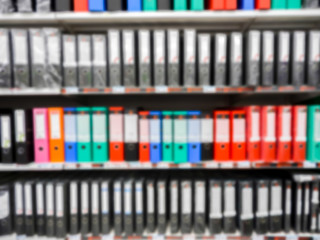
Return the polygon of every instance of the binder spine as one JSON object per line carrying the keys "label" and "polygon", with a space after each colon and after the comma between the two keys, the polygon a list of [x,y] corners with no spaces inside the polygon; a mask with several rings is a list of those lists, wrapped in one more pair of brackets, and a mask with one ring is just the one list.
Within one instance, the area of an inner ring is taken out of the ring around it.
{"label": "binder spine", "polygon": [[173,112],[165,111],[163,111],[162,114],[162,161],[167,162],[173,162]]}
{"label": "binder spine", "polygon": [[262,60],[262,83],[260,83],[264,86],[272,86],[274,83],[274,49],[275,51],[274,44],[274,33],[271,31],[263,31],[262,36],[262,45],[263,43],[262,50],[263,57]]}
{"label": "binder spine", "polygon": [[153,74],[154,72],[154,85],[157,86],[165,86],[166,84],[166,40],[165,30],[157,30],[153,32],[153,38],[154,46],[153,44],[154,52],[154,69]]}
{"label": "binder spine", "polygon": [[222,205],[223,201],[223,189],[222,182],[218,180],[210,180],[209,183],[209,196],[210,200],[209,207],[209,232],[212,234],[220,234],[222,231],[222,226],[223,222],[222,220],[223,216],[222,213],[223,209]]}
{"label": "binder spine", "polygon": [[64,182],[60,182],[56,183],[55,190],[55,199],[56,207],[55,211],[56,225],[56,237],[59,238],[65,238],[67,234],[67,217],[66,213],[67,209],[66,202],[66,186]]}
{"label": "binder spine", "polygon": [[285,180],[284,198],[285,196],[284,203],[284,212],[285,210],[284,217],[284,231],[287,233],[291,231],[292,223],[291,225],[292,207],[292,184],[290,180],[287,180],[286,182]]}
{"label": "binder spine", "polygon": [[93,87],[98,88],[103,88],[107,86],[107,64],[106,47],[107,49],[106,40],[106,35],[102,34],[93,34],[92,37],[92,52],[93,56],[92,60],[93,68]]}
{"label": "binder spine", "polygon": [[121,235],[123,231],[123,223],[124,225],[123,216],[123,181],[120,179],[117,180],[113,182],[113,194],[114,210],[113,208],[114,230],[115,236],[121,236]]}
{"label": "binder spine", "polygon": [[68,162],[77,162],[77,115],[76,108],[64,108],[64,130],[65,148],[64,146],[65,152],[65,161]]}
{"label": "binder spine", "polygon": [[12,116],[10,115],[2,115],[1,117],[0,115],[1,123],[1,157],[2,163],[13,163],[13,137],[12,118]]}
{"label": "binder spine", "polygon": [[239,182],[239,189],[240,202],[239,223],[241,235],[246,236],[251,236],[253,232],[253,225],[254,227],[253,218],[254,218],[253,213],[253,185],[252,181],[247,181],[243,180]]}
{"label": "binder spine", "polygon": [[193,198],[193,189],[192,182],[189,180],[184,180],[180,182],[181,194],[180,202],[181,206],[180,216],[181,220],[181,233],[184,234],[190,234],[192,229],[192,222],[193,210],[192,206]]}
{"label": "binder spine", "polygon": [[124,231],[126,236],[132,236],[133,232],[134,232],[133,227],[133,203],[133,183],[131,179],[124,181]]}
{"label": "binder spine", "polygon": [[276,108],[273,106],[263,106],[261,109],[261,122],[262,130],[261,135],[262,133],[261,150],[261,156],[264,161],[272,161],[276,159]]}
{"label": "binder spine", "polygon": [[53,182],[47,182],[46,185],[46,197],[45,195],[46,203],[46,236],[49,237],[55,237],[55,223],[54,219],[55,207],[54,201],[55,197],[54,184]]}
{"label": "binder spine", "polygon": [[101,194],[100,188],[101,190],[100,182],[96,180],[95,180],[91,182],[91,231],[93,236],[99,236],[101,231],[100,226],[102,226],[101,221],[100,223],[101,203],[101,197],[100,192]]}
{"label": "binder spine", "polygon": [[234,87],[243,85],[242,84],[242,80],[243,74],[242,70],[243,60],[243,38],[242,33],[238,32],[232,32],[230,36],[230,47],[229,74],[229,84]]}
{"label": "binder spine", "polygon": [[224,181],[223,186],[224,207],[223,212],[223,229],[225,233],[235,233],[236,231],[236,213],[237,215],[236,208],[236,202],[235,204],[236,198],[236,182],[232,180],[228,181]]}
{"label": "binder spine", "polygon": [[255,219],[255,226],[257,234],[266,234],[269,230],[269,206],[270,184],[268,180],[257,180],[256,183],[256,205],[255,210],[256,208]]}
{"label": "binder spine", "polygon": [[306,37],[305,32],[299,31],[295,31],[293,34],[293,40],[292,42],[293,52],[292,67],[291,65],[292,72],[291,77],[292,75],[292,85],[296,87],[298,87],[304,84],[305,82],[305,47]]}
{"label": "binder spine", "polygon": [[[121,86],[122,84],[121,64],[122,62],[120,46],[121,34],[119,30],[116,30],[112,29],[108,31],[108,44],[109,64],[109,85],[110,87]],[[113,2],[122,2],[117,0]],[[107,10],[110,10],[109,6],[108,6]]]}
{"label": "binder spine", "polygon": [[282,206],[282,181],[280,180],[272,180],[270,183],[270,232],[277,233],[275,232],[280,232],[282,229],[282,217],[283,213]]}
{"label": "binder spine", "polygon": [[187,138],[187,121],[186,116],[187,118],[187,112],[181,111],[177,111],[175,112],[174,113],[174,128],[173,126],[174,132],[174,151],[173,149],[174,157],[174,162],[176,163],[180,163],[187,162],[188,160]]}
{"label": "binder spine", "polygon": [[139,158],[139,153],[138,132],[138,118],[137,111],[134,109],[128,109],[125,111],[124,120],[124,129],[125,133],[124,137],[125,147],[125,160],[128,161],[137,161]]}
{"label": "binder spine", "polygon": [[246,72],[246,82],[248,86],[258,86],[260,83],[260,53],[261,34],[260,31],[249,31],[249,32],[247,36],[247,51]]}
{"label": "binder spine", "polygon": [[140,236],[142,235],[144,231],[145,221],[145,212],[144,210],[145,198],[144,194],[145,196],[144,180],[140,179],[135,181],[135,231],[136,235]]}
{"label": "binder spine", "polygon": [[184,80],[183,85],[187,87],[194,86],[196,85],[196,34],[196,30],[187,29],[185,30],[184,31]]}
{"label": "binder spine", "polygon": [[36,183],[35,189],[36,195],[35,193],[36,199],[36,227],[37,235],[40,236],[45,236],[46,233],[45,228],[45,186],[43,182],[40,182]]}
{"label": "binder spine", "polygon": [[135,37],[135,32],[132,30],[124,30],[123,33],[122,44],[123,42],[123,59],[124,63],[123,66],[123,70],[124,86],[131,87],[135,87],[137,83],[136,82],[136,75],[137,77],[136,70],[136,61],[135,46],[136,48],[135,42],[136,38]]}
{"label": "binder spine", "polygon": [[167,208],[166,204],[167,204],[166,198],[167,194],[167,185],[166,180],[159,180],[157,183],[157,203],[158,205],[157,210],[158,208],[157,215],[157,221],[158,233],[162,235],[165,234],[167,226]]}
{"label": "binder spine", "polygon": [[149,112],[147,111],[141,111],[143,112],[139,112],[139,158],[140,162],[149,162],[150,160],[150,119]]}
{"label": "binder spine", "polygon": [[77,55],[76,36],[74,35],[70,35],[64,34],[63,37],[63,56],[64,82],[64,86],[67,87],[74,87],[78,86],[77,65]]}
{"label": "binder spine", "polygon": [[320,31],[309,31],[308,40],[308,72],[307,76],[308,85],[317,86],[319,85],[320,73],[320,46],[319,48],[320,42]]}
{"label": "binder spine", "polygon": [[200,162],[201,160],[201,122],[200,118],[201,112],[197,111],[189,111],[188,114],[188,130],[187,128],[188,136],[188,162],[195,163]]}
{"label": "binder spine", "polygon": [[194,189],[195,187],[194,194],[194,202],[195,206],[194,213],[194,221],[193,219],[194,225],[194,230],[196,234],[204,234],[206,229],[206,184],[205,180],[196,180],[194,183]]}
{"label": "binder spine", "polygon": [[1,207],[2,211],[2,214],[0,220],[0,235],[4,237],[1,238],[5,238],[12,234],[13,230],[12,207],[11,208],[12,196],[10,186],[10,185],[5,183],[5,184],[0,185],[0,198],[2,203]]}
{"label": "binder spine", "polygon": [[290,32],[281,31],[278,33],[277,40],[277,48],[278,50],[276,66],[277,65],[276,75],[277,85],[282,86],[288,85],[289,83],[289,61],[291,57],[290,50]]}
{"label": "binder spine", "polygon": [[204,112],[203,114],[202,112],[201,125],[201,159],[202,161],[209,160],[213,160],[213,147],[214,125],[213,121],[212,114],[211,112]]}
{"label": "binder spine", "polygon": [[148,233],[152,233],[155,231],[156,227],[156,215],[155,208],[156,198],[155,181],[153,180],[147,180],[146,184],[147,196],[147,200],[146,198],[147,204],[146,223],[146,229]]}
{"label": "binder spine", "polygon": [[210,71],[211,67],[211,38],[210,34],[199,34],[198,37],[198,73],[199,85],[202,86],[207,86],[211,85],[211,75]]}
{"label": "binder spine", "polygon": [[109,110],[109,125],[110,153],[110,161],[113,161],[120,162],[124,161],[124,142],[123,144],[124,139],[123,128],[124,122],[123,111],[123,107],[110,107]]}
{"label": "binder spine", "polygon": [[[215,40],[214,44],[215,48],[214,72],[215,87],[216,86],[226,86],[227,84],[227,75],[226,77],[227,71],[227,35],[225,34],[219,33],[215,35]],[[233,76],[232,74],[231,79],[233,79],[234,75]]]}
{"label": "binder spine", "polygon": [[148,114],[150,114],[150,118],[149,122],[150,126],[150,161],[153,163],[157,163],[161,161],[162,160],[161,143],[162,136],[161,135],[162,130],[161,127],[161,112],[153,111],[152,111]]}
{"label": "binder spine", "polygon": [[110,205],[111,193],[110,195],[111,189],[110,184],[110,180],[106,179],[104,179],[101,181],[100,188],[100,193],[101,209],[100,207],[101,213],[101,234],[109,234],[111,230],[111,214]]}
{"label": "binder spine", "polygon": [[91,131],[91,109],[89,108],[86,107],[82,108],[77,108],[77,152],[78,162],[91,162],[92,160],[92,147],[91,140],[92,142]]}
{"label": "binder spine", "polygon": [[232,111],[231,112],[231,125],[230,123],[231,131],[231,159],[237,161],[246,160],[246,122],[245,111],[243,110],[234,110]]}
{"label": "binder spine", "polygon": [[292,107],[290,106],[278,106],[277,111],[277,126],[278,136],[277,153],[277,157],[278,161],[282,162],[286,161],[290,161],[292,158],[291,151],[292,153],[292,123],[291,125],[292,117]]}
{"label": "binder spine", "polygon": [[90,222],[90,198],[89,199],[91,193],[89,183],[88,181],[82,181],[81,184],[81,199],[80,224],[80,232],[82,237],[86,237],[89,233],[91,229]]}
{"label": "binder spine", "polygon": [[81,195],[80,194],[79,195],[80,191],[79,185],[77,181],[71,181],[69,185],[69,189],[70,205],[69,204],[70,212],[69,210],[70,217],[70,221],[69,232],[71,235],[75,235],[79,233],[79,229],[80,223],[79,219],[80,211],[80,201],[79,199]]}
{"label": "binder spine", "polygon": [[179,181],[177,180],[171,180],[170,183],[170,218],[169,216],[170,222],[170,230],[171,234],[173,234],[178,233],[180,224],[179,213],[179,198],[180,194],[179,187]]}
{"label": "binder spine", "polygon": [[148,30],[139,30],[138,34],[139,40],[139,87],[149,87],[152,85],[151,78],[151,46],[150,31]]}
{"label": "binder spine", "polygon": [[220,161],[228,161],[230,158],[230,112],[228,111],[215,111],[214,114],[214,119],[215,117],[214,124],[215,128],[214,147],[214,159]]}
{"label": "binder spine", "polygon": [[77,42],[78,62],[78,79],[79,81],[78,86],[82,88],[91,87],[92,87],[92,42],[91,35],[88,35],[80,34],[78,35],[77,36]]}
{"label": "binder spine", "polygon": [[319,211],[319,182],[317,181],[313,181],[311,184],[311,203],[310,222],[310,232],[313,233],[317,232],[317,218]]}
{"label": "binder spine", "polygon": [[10,31],[4,28],[0,28],[0,38],[1,54],[2,52],[0,59],[0,87],[9,88],[13,87],[12,74],[11,67],[12,69],[11,62],[11,44]]}
{"label": "binder spine", "polygon": [[261,156],[261,142],[260,117],[260,113],[261,111],[259,106],[251,106],[246,108],[246,121],[247,127],[246,125],[247,132],[247,136],[246,134],[247,140],[247,156],[248,160],[253,161],[255,161],[260,160]]}
{"label": "binder spine", "polygon": [[107,141],[108,143],[108,122],[107,120],[108,112],[107,108],[103,107],[93,107],[92,109],[91,107],[92,115],[92,126],[93,154],[93,162],[104,162],[108,161],[109,151]]}
{"label": "binder spine", "polygon": [[25,229],[24,210],[24,201],[23,203],[24,198],[23,183],[19,181],[20,182],[15,182],[14,186],[15,206],[15,214],[14,218],[15,226],[15,231],[17,235],[17,236],[24,235],[26,234]]}
{"label": "binder spine", "polygon": [[180,37],[179,30],[173,29],[169,29],[167,32],[167,41],[168,47],[167,51],[168,55],[168,83],[167,83],[169,87],[175,87],[180,86]]}

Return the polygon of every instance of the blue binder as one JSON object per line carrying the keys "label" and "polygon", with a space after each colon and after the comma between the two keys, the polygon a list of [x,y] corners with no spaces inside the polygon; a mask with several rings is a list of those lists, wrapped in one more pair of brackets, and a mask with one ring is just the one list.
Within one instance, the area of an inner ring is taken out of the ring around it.
{"label": "blue binder", "polygon": [[253,10],[255,9],[254,2],[256,1],[252,0],[239,0],[238,3],[239,9],[248,10]]}
{"label": "blue binder", "polygon": [[199,111],[189,111],[188,114],[187,132],[188,136],[188,162],[195,163],[197,163],[201,161],[201,122],[200,118],[201,112]]}
{"label": "blue binder", "polygon": [[127,0],[127,11],[142,11],[142,0]]}
{"label": "blue binder", "polygon": [[77,137],[76,120],[76,108],[64,108],[64,131],[65,151],[65,161],[68,162],[77,162],[77,142],[76,135]]}
{"label": "blue binder", "polygon": [[106,11],[106,0],[89,0],[89,11],[94,12],[99,12]]}
{"label": "blue binder", "polygon": [[160,162],[162,158],[161,155],[161,112],[159,111],[152,111],[149,113],[150,118],[149,123],[150,121],[150,160],[152,163],[156,163]]}

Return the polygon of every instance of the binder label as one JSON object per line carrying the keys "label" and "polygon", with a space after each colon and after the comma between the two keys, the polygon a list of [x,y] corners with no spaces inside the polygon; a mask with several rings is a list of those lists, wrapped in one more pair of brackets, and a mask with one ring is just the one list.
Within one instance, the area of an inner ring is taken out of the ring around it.
{"label": "binder label", "polygon": [[35,121],[36,125],[35,123],[36,133],[36,139],[38,140],[42,140],[46,138],[45,123],[45,115],[42,113],[37,113],[35,117]]}
{"label": "binder label", "polygon": [[174,135],[174,142],[181,143],[186,143],[187,141],[187,133],[186,135],[187,127],[187,120],[185,119],[175,119],[174,130],[175,134]]}
{"label": "binder label", "polygon": [[[9,50],[5,49],[4,48],[1,52],[0,57],[0,63],[3,65],[8,65],[9,63]],[[1,31],[0,34],[0,46],[9,46],[8,33],[8,32]]]}
{"label": "binder label", "polygon": [[274,58],[274,36],[272,32],[268,32],[264,34],[264,40],[263,40],[265,45],[263,46],[266,46],[262,49],[264,49],[264,62],[273,62]]}
{"label": "binder label", "polygon": [[90,117],[88,113],[83,112],[78,114],[78,122],[80,122],[82,123],[81,128],[78,129],[78,142],[90,142]]}
{"label": "binder label", "polygon": [[195,212],[198,213],[205,213],[205,183],[203,182],[197,182],[196,185],[196,191],[195,195],[196,199],[196,205]]}
{"label": "binder label", "polygon": [[159,200],[158,209],[158,214],[166,214],[166,203],[165,205],[166,201],[165,190],[166,190],[165,185],[164,183],[160,183],[158,186],[158,202]]}
{"label": "binder label", "polygon": [[106,122],[106,115],[105,113],[101,113],[99,114],[94,114],[93,117],[93,141],[96,142],[105,142],[107,141],[107,137],[106,132],[107,132],[106,127],[107,129]]}
{"label": "binder label", "polygon": [[79,64],[82,66],[90,66],[91,64],[91,51],[90,36],[85,36],[80,35],[79,38],[80,38],[78,42],[79,58]]}
{"label": "binder label", "polygon": [[316,142],[319,142],[320,140],[320,123],[319,125],[320,121],[320,110],[317,109],[314,116],[315,116],[315,121],[314,128],[315,126],[314,137]]}
{"label": "binder label", "polygon": [[46,189],[46,215],[49,216],[54,216],[54,200],[53,202],[54,193],[53,184],[49,183],[51,184],[47,184]]}
{"label": "binder label", "polygon": [[59,139],[61,138],[60,129],[61,128],[60,124],[60,116],[59,112],[52,112],[50,116],[50,123],[51,135],[51,139]]}
{"label": "binder label", "polygon": [[185,214],[191,214],[192,204],[192,195],[191,184],[190,182],[186,182],[182,184],[182,213]]}
{"label": "binder label", "polygon": [[138,214],[142,214],[143,212],[143,192],[142,183],[138,182],[139,183],[136,183],[135,189],[136,193],[135,198],[136,196],[136,213]]}
{"label": "binder label", "polygon": [[32,45],[33,43],[32,50],[32,56],[33,64],[45,64],[45,41],[44,37],[40,31],[42,30],[34,32],[33,31],[32,38]]}
{"label": "binder label", "polygon": [[57,34],[53,34],[53,33],[49,35],[47,39],[47,43],[49,47],[47,48],[48,50],[48,63],[52,65],[59,65],[60,63],[60,50],[61,52],[60,45],[60,41],[59,37],[61,37]]}
{"label": "binder label", "polygon": [[305,34],[302,32],[296,32],[296,36],[295,34],[296,40],[296,51],[294,51],[295,55],[295,61],[298,62],[304,62],[305,60]]}
{"label": "binder label", "polygon": [[155,143],[160,143],[161,141],[161,137],[160,120],[157,115],[153,116],[152,115],[152,119],[150,119],[150,142]]}
{"label": "binder label", "polygon": [[[280,139],[280,141],[284,142],[288,142],[291,141],[291,108],[284,108],[282,114],[282,131]],[[299,127],[302,128],[303,128],[301,124]]]}
{"label": "binder label", "polygon": [[301,186],[299,186],[297,192],[297,210],[296,214],[300,216],[302,212],[302,191]]}
{"label": "binder label", "polygon": [[43,187],[43,183],[42,185],[41,183],[36,185],[36,196],[37,206],[36,204],[37,208],[37,214],[39,215],[43,215],[44,213],[44,202]]}
{"label": "binder label", "polygon": [[91,187],[92,187],[92,195],[91,193],[92,199],[91,207],[92,209],[92,214],[96,214],[95,215],[99,214],[99,192],[98,187],[99,189],[98,183],[94,182]]}
{"label": "binder label", "polygon": [[64,47],[63,51],[64,55],[64,66],[67,67],[76,67],[76,50],[75,37],[70,35],[66,35],[64,39]]}
{"label": "binder label", "polygon": [[234,118],[233,121],[233,141],[236,142],[241,142],[241,143],[245,142],[245,118],[241,116],[238,117],[240,118]]}
{"label": "binder label", "polygon": [[106,47],[105,36],[103,35],[94,35],[93,38],[93,47],[94,55],[93,53],[94,59],[93,57],[93,62],[95,66],[105,66],[106,64]]}
{"label": "binder label", "polygon": [[143,118],[141,119],[140,120],[140,142],[145,143],[149,142],[149,120],[144,118]]}
{"label": "binder label", "polygon": [[258,190],[258,205],[257,214],[256,212],[257,217],[267,217],[268,215],[268,206],[269,192],[267,187],[265,186],[260,186]]}
{"label": "binder label", "polygon": [[225,206],[224,213],[223,215],[226,217],[233,217],[236,215],[235,206],[235,188],[233,184],[228,184],[225,188],[225,199],[224,197],[225,202]]}
{"label": "binder label", "polygon": [[122,201],[121,194],[122,189],[121,184],[120,182],[115,182],[114,185],[114,213],[117,214],[121,214],[122,211],[121,204]]}
{"label": "binder label", "polygon": [[218,219],[222,218],[222,200],[221,202],[222,196],[222,191],[221,187],[217,184],[214,184],[211,188],[210,197],[211,201],[210,202],[210,218],[214,219]]}
{"label": "binder label", "polygon": [[319,202],[319,192],[317,188],[315,189],[313,189],[312,194],[312,201],[311,199],[312,204],[318,204]]}
{"label": "binder label", "polygon": [[218,63],[226,63],[226,36],[223,34],[218,34],[217,37],[217,41],[218,47],[216,48],[217,52],[217,59],[216,59]]}
{"label": "binder label", "polygon": [[70,185],[70,213],[73,214],[77,214],[78,212],[78,188],[77,183],[73,182]]}
{"label": "binder label", "polygon": [[16,215],[19,215],[23,214],[23,209],[24,209],[23,205],[23,201],[22,184],[20,183],[16,183],[15,186],[15,207]]}
{"label": "binder label", "polygon": [[75,139],[77,138],[76,133],[76,115],[74,114],[65,113],[64,117],[65,127],[65,132],[64,139],[65,137],[65,142],[74,142],[78,141]]}
{"label": "binder label", "polygon": [[135,61],[134,56],[134,52],[133,48],[134,44],[134,35],[133,31],[123,31],[124,50],[123,55],[124,53],[124,63],[128,65],[130,65],[134,64]]}
{"label": "binder label", "polygon": [[9,193],[7,192],[2,192],[0,195],[0,207],[1,205],[0,212],[0,219],[4,219],[8,217],[10,212],[10,206]]}
{"label": "binder label", "polygon": [[206,118],[201,120],[201,142],[204,143],[209,143],[213,142],[213,135],[214,129],[213,131],[214,125],[213,127],[213,122],[212,118]]}
{"label": "binder label", "polygon": [[155,31],[155,37],[154,41],[155,51],[155,57],[154,59],[156,64],[164,64],[165,58],[165,47],[164,49],[165,43],[165,35],[164,31]]}
{"label": "binder label", "polygon": [[168,118],[167,120],[165,115],[162,121],[163,123],[163,142],[168,143],[169,143],[173,142],[173,138],[172,134],[173,132],[172,121],[169,116],[169,120]]}
{"label": "binder label", "polygon": [[88,214],[89,212],[89,199],[88,201],[89,195],[89,188],[88,183],[84,182],[82,182],[81,185],[81,213],[84,214]]}
{"label": "binder label", "polygon": [[171,185],[171,193],[170,191],[171,195],[170,197],[171,201],[171,213],[173,214],[177,214],[178,212],[178,186],[177,182],[173,182]]}
{"label": "binder label", "polygon": [[200,121],[199,119],[195,119],[191,118],[192,119],[188,119],[188,126],[189,124],[188,131],[188,142],[191,143],[197,143],[201,141],[200,131],[199,130],[201,129],[200,125]]}
{"label": "binder label", "polygon": [[195,63],[195,31],[193,30],[186,30],[185,32],[186,36],[185,49],[186,54],[185,59],[185,63]]}
{"label": "binder label", "polygon": [[282,199],[281,201],[282,195],[282,190],[281,186],[272,186],[271,189],[271,206],[270,215],[273,216],[281,215],[282,213]]}
{"label": "binder label", "polygon": [[7,149],[11,147],[11,132],[10,121],[10,117],[6,116],[2,116],[1,119],[1,147]]}
{"label": "binder label", "polygon": [[140,42],[139,44],[140,48],[140,63],[147,64],[151,63],[150,62],[150,34],[148,30],[143,30],[139,31],[139,36]]}
{"label": "binder label", "polygon": [[288,32],[283,32],[279,34],[280,48],[280,61],[285,63],[289,62],[289,56],[290,46],[290,42],[289,40],[290,36]]}
{"label": "binder label", "polygon": [[103,182],[101,185],[101,208],[102,214],[108,214],[109,212],[109,187],[107,182]]}
{"label": "binder label", "polygon": [[150,183],[149,185],[148,183],[147,190],[147,213],[154,213],[154,200],[155,202],[154,193],[154,187],[152,183]]}
{"label": "binder label", "polygon": [[123,142],[122,118],[122,114],[111,114],[109,115],[110,121],[110,125],[114,126],[110,128],[110,142]]}
{"label": "binder label", "polygon": [[64,199],[63,194],[64,196],[63,190],[63,186],[59,185],[56,188],[56,216],[59,217],[63,217],[64,215]]}
{"label": "binder label", "polygon": [[273,110],[268,110],[267,117],[267,130],[265,138],[266,143],[267,142],[272,142],[276,141],[275,130],[275,111]]}
{"label": "binder label", "polygon": [[285,211],[286,215],[290,215],[291,213],[291,205],[292,207],[291,202],[291,187],[287,187],[286,190],[286,204]]}
{"label": "binder label", "polygon": [[312,37],[311,42],[312,43],[311,45],[312,51],[310,53],[310,60],[314,62],[320,62],[320,33],[318,32],[313,32],[312,35],[309,36]]}
{"label": "binder label", "polygon": [[252,188],[248,186],[247,186],[242,189],[242,208],[241,219],[244,220],[252,219],[253,217],[253,211],[252,206],[253,208],[252,198],[253,200]]}
{"label": "binder label", "polygon": [[229,118],[217,118],[216,123],[216,141],[220,143],[229,143],[230,139],[229,122]]}
{"label": "binder label", "polygon": [[129,142],[134,143],[138,142],[138,137],[137,120],[137,115],[135,114],[126,114],[125,117],[125,142]]}
{"label": "binder label", "polygon": [[110,64],[120,64],[120,53],[119,42],[120,40],[119,31],[115,30],[112,30],[108,32],[110,41],[109,44],[110,60]]}
{"label": "binder label", "polygon": [[200,63],[207,64],[209,63],[210,57],[210,35],[199,35],[199,41],[200,45],[199,58]]}
{"label": "binder label", "polygon": [[251,32],[252,33],[251,35],[252,39],[251,46],[252,47],[251,58],[252,61],[259,61],[260,57],[260,33],[252,32]]}
{"label": "binder label", "polygon": [[233,51],[233,55],[234,53],[233,57],[235,57],[231,60],[235,63],[241,63],[242,61],[242,41],[241,34],[237,35],[234,35],[233,40],[232,38],[233,42],[233,47],[234,45]]}
{"label": "binder label", "polygon": [[179,59],[179,45],[178,47],[179,41],[179,31],[177,30],[169,30],[168,32],[168,36],[169,52],[168,50],[169,58],[169,63],[178,63]]}
{"label": "binder label", "polygon": [[128,215],[132,213],[132,186],[131,188],[132,183],[130,182],[129,182],[125,184],[125,190],[124,188],[125,193],[124,195],[125,199],[125,203],[124,210],[126,215]]}
{"label": "binder label", "polygon": [[250,138],[250,142],[256,142],[260,141],[260,114],[258,110],[253,110],[251,114],[252,122],[251,126],[251,130],[252,130]]}
{"label": "binder label", "polygon": [[25,120],[25,115],[23,110],[16,110],[15,112],[15,116],[16,122],[15,120],[16,125],[16,129],[15,127],[16,133],[16,141],[19,142],[25,142],[26,140]]}
{"label": "binder label", "polygon": [[17,31],[19,32],[15,32],[13,38],[13,43],[15,51],[14,52],[14,58],[15,64],[20,65],[27,65],[28,61],[27,46],[27,41],[25,33],[22,31]]}
{"label": "binder label", "polygon": [[307,214],[308,215],[310,211],[310,207],[309,198],[310,190],[308,186],[307,186],[305,190],[305,199],[304,204],[305,208],[304,210],[304,214]]}

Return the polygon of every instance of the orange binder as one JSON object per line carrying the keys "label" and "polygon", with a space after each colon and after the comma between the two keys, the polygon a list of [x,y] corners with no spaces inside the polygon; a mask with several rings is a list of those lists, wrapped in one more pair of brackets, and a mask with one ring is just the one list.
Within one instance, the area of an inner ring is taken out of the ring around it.
{"label": "orange binder", "polygon": [[278,106],[277,109],[277,157],[278,161],[282,162],[289,161],[291,160],[292,130],[291,126],[292,116],[292,107],[290,106]]}
{"label": "orange binder", "polygon": [[262,136],[261,141],[261,159],[264,161],[268,162],[276,160],[276,107],[274,106],[263,106],[261,109],[261,128],[262,128],[261,132]]}
{"label": "orange binder", "polygon": [[50,162],[63,162],[65,161],[64,154],[64,129],[63,112],[63,108],[48,108],[49,126],[49,144],[50,152],[49,154],[50,158]]}
{"label": "orange binder", "polygon": [[237,0],[225,0],[225,10],[236,10],[237,8]]}
{"label": "orange binder", "polygon": [[88,0],[74,0],[74,12],[87,12],[88,10]]}
{"label": "orange binder", "polygon": [[110,161],[113,162],[120,162],[124,161],[124,119],[123,112],[124,108],[122,107],[110,107],[109,110],[109,128],[110,150]]}
{"label": "orange binder", "polygon": [[150,160],[150,132],[149,115],[149,111],[140,111],[139,114],[139,161],[142,162],[149,162]]}
{"label": "orange binder", "polygon": [[306,159],[306,151],[307,121],[307,107],[305,106],[293,106],[292,108],[293,122],[292,126],[293,132],[292,136],[293,136],[292,146],[293,148],[293,161],[299,162],[307,160]]}
{"label": "orange binder", "polygon": [[225,1],[227,0],[210,0],[209,3],[209,10],[224,10],[225,8]]}
{"label": "orange binder", "polygon": [[214,124],[215,128],[214,139],[214,160],[221,161],[229,161],[230,159],[230,112],[228,111],[215,111],[214,114],[214,119],[215,123]]}
{"label": "orange binder", "polygon": [[256,0],[256,9],[261,10],[265,10],[270,9],[271,5],[271,0]]}
{"label": "orange binder", "polygon": [[237,161],[246,160],[246,121],[245,114],[246,116],[245,110],[232,110],[231,113],[230,117],[231,121],[230,127],[231,139],[231,158],[233,161]]}
{"label": "orange binder", "polygon": [[247,156],[248,160],[252,161],[256,161],[261,159],[261,143],[260,114],[261,108],[258,106],[250,106],[246,108],[246,109],[247,139]]}

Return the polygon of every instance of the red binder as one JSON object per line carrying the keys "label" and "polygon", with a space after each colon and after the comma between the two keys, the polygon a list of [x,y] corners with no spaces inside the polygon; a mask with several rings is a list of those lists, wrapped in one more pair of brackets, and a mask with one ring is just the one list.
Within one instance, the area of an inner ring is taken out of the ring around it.
{"label": "red binder", "polygon": [[110,140],[110,161],[115,162],[120,162],[124,161],[124,124],[123,107],[110,107],[109,112],[110,110],[109,117],[109,130],[110,136],[109,134]]}
{"label": "red binder", "polygon": [[278,106],[277,109],[277,157],[278,161],[282,162],[289,161],[291,160],[292,130],[291,124],[292,120],[292,107],[290,106]]}
{"label": "red binder", "polygon": [[262,136],[261,143],[261,159],[268,162],[276,160],[276,107],[274,106],[263,106],[261,109],[261,132]]}
{"label": "red binder", "polygon": [[74,0],[74,12],[87,12],[88,10],[88,0]]}
{"label": "red binder", "polygon": [[293,121],[292,128],[293,142],[292,140],[293,154],[293,161],[300,162],[305,160],[306,158],[306,139],[307,133],[306,135],[307,129],[307,107],[305,106],[293,106],[292,109]]}
{"label": "red binder", "polygon": [[225,1],[227,0],[209,0],[209,10],[224,10],[225,8]]}
{"label": "red binder", "polygon": [[258,106],[251,106],[246,108],[246,113],[247,135],[246,133],[247,139],[247,156],[248,160],[252,161],[256,161],[261,159],[261,139],[260,118],[261,113],[260,115],[261,108]]}
{"label": "red binder", "polygon": [[271,5],[271,0],[256,0],[256,9],[263,10],[265,10],[270,9]]}
{"label": "red binder", "polygon": [[231,112],[231,122],[230,127],[231,131],[231,159],[235,161],[244,160],[246,160],[246,116],[245,118],[246,113],[245,110],[234,110],[232,111]]}
{"label": "red binder", "polygon": [[225,0],[225,10],[236,10],[237,8],[237,0]]}
{"label": "red binder", "polygon": [[215,111],[214,114],[214,119],[215,123],[214,124],[215,128],[214,139],[214,159],[218,161],[229,161],[230,159],[230,112],[228,111]]}
{"label": "red binder", "polygon": [[139,161],[142,162],[149,162],[150,160],[150,130],[149,121],[149,111],[142,111],[140,112],[139,113]]}

